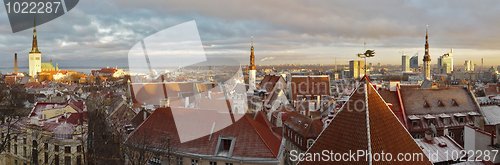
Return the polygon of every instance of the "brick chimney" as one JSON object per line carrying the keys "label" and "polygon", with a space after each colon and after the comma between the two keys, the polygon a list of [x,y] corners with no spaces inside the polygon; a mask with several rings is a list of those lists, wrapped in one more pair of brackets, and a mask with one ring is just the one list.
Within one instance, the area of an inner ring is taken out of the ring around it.
{"label": "brick chimney", "polygon": [[430,143],[432,143],[432,133],[428,131],[425,132],[425,137],[424,141]]}
{"label": "brick chimney", "polygon": [[17,53],[15,53],[15,72],[17,73],[18,72],[17,61]]}

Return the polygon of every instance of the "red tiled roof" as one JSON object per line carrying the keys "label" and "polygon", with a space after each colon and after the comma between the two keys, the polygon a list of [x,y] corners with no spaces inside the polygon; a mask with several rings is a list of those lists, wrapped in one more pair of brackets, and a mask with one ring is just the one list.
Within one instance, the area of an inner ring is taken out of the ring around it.
{"label": "red tiled roof", "polygon": [[318,122],[314,122],[314,120],[299,113],[295,111],[292,111],[288,112],[288,119],[283,124],[294,130],[300,133],[305,136],[303,137],[310,138],[315,138],[321,133],[322,129],[322,125],[317,123]]}
{"label": "red tiled roof", "polygon": [[495,96],[500,94],[500,87],[495,85],[496,86],[489,85],[488,87],[484,89],[485,95],[488,96]]}
{"label": "red tiled roof", "polygon": [[163,98],[178,97],[178,94],[182,92],[193,92],[195,89],[195,83],[191,82],[182,82],[180,83],[136,83],[130,84],[130,86],[132,97],[132,101],[135,103],[145,103],[151,105],[159,105],[159,100]]}
{"label": "red tiled roof", "polygon": [[[314,144],[307,152],[310,153],[321,153],[325,150],[336,153],[347,153],[362,150],[366,151],[370,148],[372,153],[390,153],[394,155],[401,153],[424,153],[414,141],[412,137],[406,130],[370,83],[366,86],[362,82],[357,89],[327,127],[320,135]],[[413,162],[395,162],[373,161],[373,164],[433,164],[424,156],[424,160]],[[343,161],[337,162],[330,161],[326,162],[319,162],[322,164],[369,164],[364,157],[359,161],[347,162]],[[318,164],[318,162],[309,162],[305,161],[300,164]]]}
{"label": "red tiled roof", "polygon": [[293,100],[297,100],[297,95],[330,95],[330,91],[329,78],[326,76],[292,76],[291,80],[292,82],[291,88],[293,96]]}
{"label": "red tiled roof", "polygon": [[[400,90],[406,115],[408,116],[413,115],[440,114],[443,113],[453,113],[468,112],[472,111],[479,112],[479,111],[475,105],[473,97],[469,93],[466,88],[450,88],[428,89],[405,88],[401,88]],[[456,102],[459,106],[454,106],[452,102]],[[444,106],[438,106],[440,101]],[[424,106],[427,101],[429,107]]]}
{"label": "red tiled roof", "polygon": [[[125,142],[129,144],[144,145],[155,147],[161,147],[161,135],[165,132],[171,133],[171,141],[175,146],[177,151],[181,152],[204,155],[214,157],[215,150],[218,142],[219,136],[226,137],[236,137],[232,157],[271,158],[277,158],[278,156],[281,143],[281,139],[274,135],[271,129],[257,121],[253,120],[253,115],[248,114],[242,116],[232,124],[218,131],[214,131],[211,135],[207,135],[181,143],[178,129],[177,128],[176,120],[184,120],[179,118],[174,119],[174,114],[179,115],[183,115],[197,121],[202,122],[206,119],[220,119],[221,115],[227,116],[227,113],[219,113],[213,110],[192,109],[184,108],[158,108],[130,136]],[[144,143],[144,136],[151,137]],[[208,126],[212,127],[211,121]]]}

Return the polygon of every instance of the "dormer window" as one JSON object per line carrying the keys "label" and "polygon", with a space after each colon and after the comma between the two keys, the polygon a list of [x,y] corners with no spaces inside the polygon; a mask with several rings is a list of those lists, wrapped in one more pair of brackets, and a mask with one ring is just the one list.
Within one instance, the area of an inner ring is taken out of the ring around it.
{"label": "dormer window", "polygon": [[304,128],[307,128],[308,124],[304,124]]}
{"label": "dormer window", "polygon": [[444,105],[439,99],[438,102],[438,107],[444,107]]}
{"label": "dormer window", "polygon": [[427,102],[426,100],[424,103],[424,108],[429,108],[430,107],[428,103]]}
{"label": "dormer window", "polygon": [[458,106],[457,102],[454,100],[452,100],[452,106]]}
{"label": "dormer window", "polygon": [[215,153],[216,156],[220,156],[231,157],[234,147],[235,139],[237,138],[233,137],[225,137],[219,136],[219,137]]}
{"label": "dormer window", "polygon": [[429,127],[431,124],[434,124],[434,119],[429,119],[428,122]]}
{"label": "dormer window", "polygon": [[457,118],[459,119],[459,123],[465,123],[465,119],[466,118],[462,117]]}
{"label": "dormer window", "polygon": [[449,125],[450,123],[450,122],[449,118],[443,118],[443,121],[444,125]]}
{"label": "dormer window", "polygon": [[412,123],[413,127],[418,127],[419,125],[419,124],[418,120],[413,120]]}

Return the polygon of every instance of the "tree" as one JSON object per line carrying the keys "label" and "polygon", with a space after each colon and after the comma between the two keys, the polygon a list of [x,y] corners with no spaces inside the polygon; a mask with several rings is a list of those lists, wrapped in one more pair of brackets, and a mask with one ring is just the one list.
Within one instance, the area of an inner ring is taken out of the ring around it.
{"label": "tree", "polygon": [[87,99],[86,103],[88,112],[87,111],[88,127],[88,135],[87,142],[88,146],[85,154],[88,164],[124,164],[124,160],[123,155],[121,150],[120,137],[112,132],[114,132],[112,128],[106,120],[106,116],[104,111],[106,106],[109,106],[112,102],[112,100],[95,100]]}
{"label": "tree", "polygon": [[25,117],[29,114],[29,109],[25,108],[25,104],[27,101],[27,93],[25,89],[19,86],[10,86],[6,84],[0,84],[0,128],[1,132],[0,141],[0,152],[10,151],[12,138],[20,134],[19,128],[19,124],[24,121]]}
{"label": "tree", "polygon": [[134,165],[141,165],[153,159],[156,159],[166,161],[167,164],[171,164],[175,160],[174,157],[176,150],[176,143],[172,139],[172,133],[168,132],[161,131],[153,128],[143,128],[138,130],[134,132],[134,137],[129,139],[126,143],[124,147],[124,153],[129,164]]}

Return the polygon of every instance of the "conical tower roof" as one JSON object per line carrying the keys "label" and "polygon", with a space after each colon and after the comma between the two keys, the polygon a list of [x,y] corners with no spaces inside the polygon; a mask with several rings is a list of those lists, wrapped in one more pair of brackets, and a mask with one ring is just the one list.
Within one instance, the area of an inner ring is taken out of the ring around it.
{"label": "conical tower roof", "polygon": [[[406,164],[432,164],[404,127],[400,122],[368,80],[366,78],[363,84],[362,82],[353,93],[349,100],[344,105],[331,122],[323,131],[313,145],[307,152],[312,154],[317,153],[322,154],[326,149],[330,153],[356,153],[359,151],[364,151],[366,156],[368,152],[373,155],[377,153],[381,155],[391,153],[392,161],[382,160],[377,161],[368,159],[364,156],[354,161],[337,161],[332,157],[327,161],[316,160],[316,162],[306,161],[301,161],[300,164]],[[422,154],[416,161],[397,161],[399,153],[405,154],[408,153],[412,155]]]}

